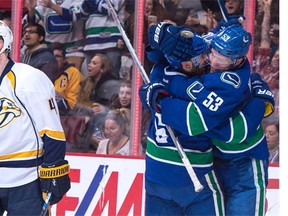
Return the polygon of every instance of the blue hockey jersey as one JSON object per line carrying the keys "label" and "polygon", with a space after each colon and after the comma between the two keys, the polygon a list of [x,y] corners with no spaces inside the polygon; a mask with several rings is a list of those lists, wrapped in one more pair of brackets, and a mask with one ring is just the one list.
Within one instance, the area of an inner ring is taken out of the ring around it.
{"label": "blue hockey jersey", "polygon": [[[145,178],[148,180],[159,184],[175,186],[189,186],[194,187],[175,145],[166,127],[163,123],[161,114],[154,112],[153,111],[150,123],[147,136],[146,159],[146,165]],[[201,134],[194,136],[188,136],[175,130],[175,134],[182,146],[196,174],[201,182],[205,174],[212,170],[213,162],[212,143],[210,138]],[[152,71],[153,71],[150,76],[151,81],[162,81],[162,75],[158,76],[157,70],[162,70],[163,75],[164,64],[157,64]]]}
{"label": "blue hockey jersey", "polygon": [[267,142],[262,128],[260,124],[265,112],[265,107],[263,102],[257,98],[251,98],[249,86],[250,67],[247,61],[242,67],[236,70],[206,74],[199,77],[189,78],[182,73],[179,73],[168,67],[164,68],[166,76],[163,77],[164,82],[170,82],[167,87],[169,92],[173,97],[165,98],[161,101],[161,110],[163,123],[168,125],[184,134],[192,136],[203,134],[211,138],[213,143],[216,147],[215,154],[224,158],[232,158],[244,156],[251,156],[260,159],[264,159],[268,157]]}

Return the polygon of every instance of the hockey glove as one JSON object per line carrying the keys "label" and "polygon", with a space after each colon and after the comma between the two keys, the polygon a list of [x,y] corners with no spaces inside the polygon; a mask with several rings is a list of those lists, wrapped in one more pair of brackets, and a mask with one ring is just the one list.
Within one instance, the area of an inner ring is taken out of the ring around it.
{"label": "hockey glove", "polygon": [[59,160],[54,163],[47,164],[43,163],[40,169],[40,176],[41,188],[43,193],[43,197],[46,197],[47,193],[50,192],[52,193],[50,204],[51,205],[58,203],[70,188],[69,167],[68,161],[66,160]]}
{"label": "hockey glove", "polygon": [[262,79],[259,73],[252,73],[250,76],[251,81],[252,93],[254,97],[256,97],[261,98],[264,102],[265,106],[265,110],[264,117],[268,117],[270,115],[274,112],[274,103],[275,105],[273,93],[271,92],[269,87],[267,83],[264,81]]}
{"label": "hockey glove", "polygon": [[[189,29],[184,27],[174,26],[172,24],[161,22],[156,25],[152,25],[149,29],[148,40],[151,47],[161,50],[163,53],[174,58],[183,60],[184,61],[190,60],[194,53],[193,46],[193,36],[192,38],[193,32]],[[182,36],[181,32],[185,30],[187,32],[186,36]]]}
{"label": "hockey glove", "polygon": [[147,83],[149,84],[144,84],[140,87],[139,92],[139,96],[143,106],[145,107],[143,108],[155,110],[156,112],[160,112],[160,107],[158,103],[161,98],[167,96],[168,96],[168,92],[165,89],[164,85],[161,83]]}

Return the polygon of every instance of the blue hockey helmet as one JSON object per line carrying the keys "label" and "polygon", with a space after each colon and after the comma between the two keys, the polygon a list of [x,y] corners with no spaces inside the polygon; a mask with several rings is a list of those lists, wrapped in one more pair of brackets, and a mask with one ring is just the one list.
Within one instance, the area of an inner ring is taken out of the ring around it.
{"label": "blue hockey helmet", "polygon": [[221,54],[234,60],[238,59],[247,55],[250,46],[252,42],[252,38],[250,33],[245,30],[241,25],[237,24],[236,24],[225,28],[225,29],[217,33],[212,40],[210,44],[210,47],[214,49]]}

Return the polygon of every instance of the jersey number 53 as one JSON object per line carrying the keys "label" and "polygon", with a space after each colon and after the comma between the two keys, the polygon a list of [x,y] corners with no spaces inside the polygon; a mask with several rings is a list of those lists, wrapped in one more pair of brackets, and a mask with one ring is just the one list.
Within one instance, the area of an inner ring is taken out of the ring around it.
{"label": "jersey number 53", "polygon": [[223,100],[221,97],[217,96],[218,95],[214,92],[211,92],[207,97],[207,99],[203,101],[203,105],[208,108],[212,111],[217,111],[218,109],[224,101]]}

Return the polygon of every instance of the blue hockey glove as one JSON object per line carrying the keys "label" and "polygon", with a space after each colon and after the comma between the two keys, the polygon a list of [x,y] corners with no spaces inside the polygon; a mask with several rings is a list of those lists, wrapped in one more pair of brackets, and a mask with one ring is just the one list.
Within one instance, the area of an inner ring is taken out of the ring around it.
{"label": "blue hockey glove", "polygon": [[160,98],[167,96],[168,96],[168,93],[162,83],[147,83],[149,84],[144,84],[140,87],[139,92],[139,96],[143,106],[145,107],[143,108],[149,109],[156,110],[156,112],[160,112],[160,108],[158,103]]}
{"label": "blue hockey glove", "polygon": [[[174,26],[171,24],[163,22],[161,22],[156,25],[152,25],[149,29],[148,40],[151,47],[161,50],[165,55],[171,56],[177,59],[183,59],[183,61],[189,60],[194,53],[193,46],[193,37],[191,37],[193,34],[191,30],[187,28],[178,26]],[[184,30],[188,32],[187,36],[185,36],[180,32],[184,31]]]}
{"label": "blue hockey glove", "polygon": [[274,105],[275,103],[273,94],[270,90],[270,89],[268,85],[265,81],[263,81],[259,73],[252,73],[250,76],[251,81],[252,93],[254,97],[257,97],[262,99],[265,105],[265,110],[264,117],[268,117],[270,115],[274,112]]}
{"label": "blue hockey glove", "polygon": [[40,178],[41,188],[43,193],[43,197],[45,197],[50,191],[52,194],[50,204],[51,205],[58,203],[70,188],[69,167],[68,161],[66,160],[59,160],[54,163],[47,164],[43,163],[40,168],[40,175],[39,173]]}

